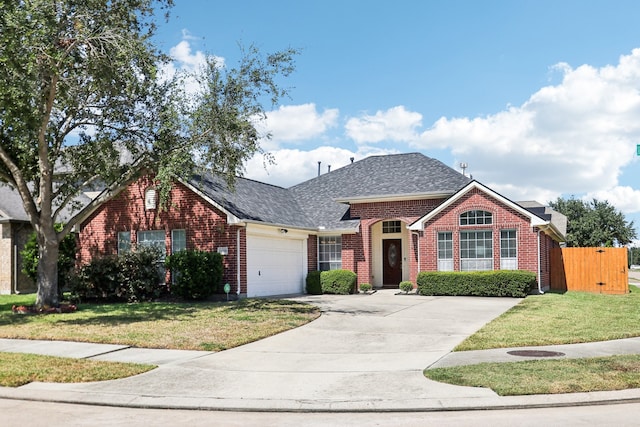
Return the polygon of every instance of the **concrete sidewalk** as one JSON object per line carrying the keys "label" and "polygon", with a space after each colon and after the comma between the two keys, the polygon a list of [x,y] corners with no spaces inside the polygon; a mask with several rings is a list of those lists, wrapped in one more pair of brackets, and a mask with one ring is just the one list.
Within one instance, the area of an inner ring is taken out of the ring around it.
{"label": "concrete sidewalk", "polygon": [[[144,349],[113,345],[17,340],[0,340],[0,352],[23,352],[103,360],[158,364],[157,369],[138,376],[105,382],[68,384],[32,383],[16,388],[0,388],[0,398],[6,398],[133,407],[256,411],[421,411],[487,409],[574,405],[640,400],[640,390],[553,395],[502,397],[487,389],[454,386],[427,380],[422,373],[424,368],[491,361],[517,361],[525,358],[508,354],[509,349],[451,353],[455,346],[486,323],[519,302],[516,298],[419,297],[384,291],[369,295],[331,296],[307,296],[296,298],[319,305],[323,311],[321,318],[302,327],[250,344],[218,353],[194,351]],[[640,353],[640,338],[600,343],[525,349],[561,352],[567,357],[635,353]]]}

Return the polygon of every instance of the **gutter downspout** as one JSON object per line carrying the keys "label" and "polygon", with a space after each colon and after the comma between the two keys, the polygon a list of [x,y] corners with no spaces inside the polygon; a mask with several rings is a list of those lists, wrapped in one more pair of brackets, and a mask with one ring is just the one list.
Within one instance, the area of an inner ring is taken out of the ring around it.
{"label": "gutter downspout", "polygon": [[237,273],[237,294],[238,298],[239,298],[241,291],[241,270],[240,272],[241,265],[240,234],[240,227],[237,228],[236,245],[236,259],[237,267],[236,265]]}
{"label": "gutter downspout", "polygon": [[538,275],[538,281],[537,279],[538,291],[540,295],[544,294],[544,291],[542,290],[541,277],[541,257],[540,259],[541,250],[540,245],[541,247],[540,238],[540,233],[543,231],[539,228],[537,235],[537,253]]}
{"label": "gutter downspout", "polygon": [[416,236],[417,242],[416,240],[417,262],[416,281],[417,283],[417,277],[420,271],[420,263],[421,259],[420,254],[420,248],[419,244],[420,232],[418,231],[412,231],[411,234]]}

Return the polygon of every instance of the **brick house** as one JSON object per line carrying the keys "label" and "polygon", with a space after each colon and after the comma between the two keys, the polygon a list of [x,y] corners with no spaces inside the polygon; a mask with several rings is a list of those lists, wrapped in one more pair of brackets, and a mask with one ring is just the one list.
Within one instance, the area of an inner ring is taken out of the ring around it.
{"label": "brick house", "polygon": [[169,253],[188,248],[224,253],[224,281],[230,284],[234,293],[248,297],[302,293],[308,271],[342,268],[357,272],[358,284],[370,283],[375,287],[397,287],[401,280],[415,281],[419,271],[521,269],[536,272],[540,291],[549,287],[549,250],[564,241],[566,217],[536,202],[514,202],[436,160],[417,153],[368,157],[287,189],[238,177],[233,191],[218,177],[200,176],[176,183],[171,191],[167,209],[158,209],[153,178],[144,177],[126,187],[115,190],[97,207],[85,212],[78,229],[80,246],[79,259],[84,262],[99,254],[111,254],[130,249],[132,245],[157,245]]}

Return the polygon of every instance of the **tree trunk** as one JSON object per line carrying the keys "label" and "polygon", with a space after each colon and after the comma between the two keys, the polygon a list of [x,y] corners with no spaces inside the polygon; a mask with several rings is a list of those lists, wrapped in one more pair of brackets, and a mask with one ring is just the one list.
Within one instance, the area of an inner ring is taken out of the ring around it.
{"label": "tree trunk", "polygon": [[38,309],[50,307],[59,307],[58,290],[58,275],[57,268],[59,249],[58,243],[46,240],[39,245],[39,256],[37,274],[37,296],[35,305]]}

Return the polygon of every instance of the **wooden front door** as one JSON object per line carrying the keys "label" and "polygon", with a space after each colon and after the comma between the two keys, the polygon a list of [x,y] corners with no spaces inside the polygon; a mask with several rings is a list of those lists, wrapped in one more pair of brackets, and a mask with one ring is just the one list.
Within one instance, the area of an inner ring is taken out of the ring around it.
{"label": "wooden front door", "polygon": [[383,285],[397,287],[402,280],[402,250],[401,239],[385,239],[383,242]]}

